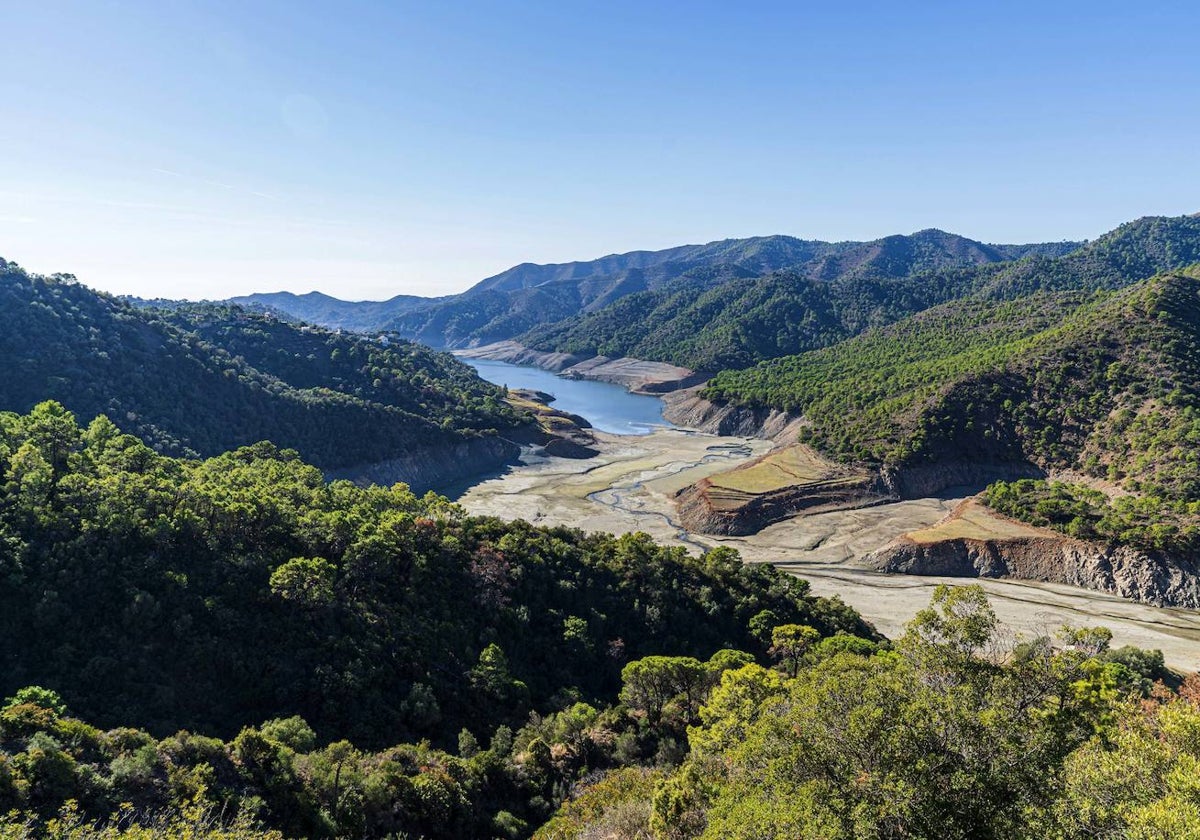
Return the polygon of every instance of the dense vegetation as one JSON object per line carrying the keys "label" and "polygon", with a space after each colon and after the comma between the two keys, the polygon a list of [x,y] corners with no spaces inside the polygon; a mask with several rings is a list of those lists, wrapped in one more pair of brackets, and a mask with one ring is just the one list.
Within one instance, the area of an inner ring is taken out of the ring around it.
{"label": "dense vegetation", "polygon": [[[519,267],[415,318],[425,324],[438,320],[432,313],[487,310],[486,323],[471,322],[471,339],[487,341],[513,337],[534,348],[585,354],[628,355],[709,370],[744,366],[760,359],[828,344],[875,323],[883,323],[942,300],[933,294],[939,280],[893,288],[885,281],[956,267],[988,264],[1028,253],[1061,253],[1074,245],[992,246],[931,229],[908,236],[893,236],[871,242],[820,243],[775,236],[602,259],[593,263]],[[396,328],[409,335],[413,319],[396,321]],[[460,322],[444,335],[462,335]]]}
{"label": "dense vegetation", "polygon": [[[634,533],[620,537],[473,517],[436,495],[325,480],[320,469],[513,427],[527,421],[453,358],[400,341],[345,336],[234,307],[205,304],[147,310],[0,262],[0,344],[14,372],[0,386],[0,412],[0,699],[0,833],[0,838],[341,836],[561,838],[1168,838],[1200,835],[1200,682],[1171,675],[1158,653],[1110,648],[1106,630],[1065,630],[1057,640],[1003,638],[980,589],[941,589],[893,645],[839,601],[811,597],[804,582],[720,548],[697,558]],[[582,351],[643,355],[703,367],[761,365],[715,377],[711,398],[805,413],[805,440],[838,458],[874,466],[886,479],[906,470],[960,461],[1022,464],[1079,474],[1078,480],[996,482],[985,497],[996,510],[1082,537],[1172,552],[1200,551],[1200,269],[1177,270],[1200,257],[1200,218],[1140,220],[1086,246],[985,246],[938,232],[837,246],[771,237],[554,267],[520,266],[421,318],[430,335],[512,334],[586,305],[593,312],[539,334]]]}
{"label": "dense vegetation", "polygon": [[538,350],[631,357],[670,362],[706,372],[745,368],[760,361],[818,349],[942,303],[963,298],[1013,299],[1041,291],[1087,291],[1122,288],[1152,275],[1200,261],[1200,216],[1150,217],[1128,223],[1090,243],[1063,242],[1028,245],[988,245],[937,230],[864,242],[825,243],[775,236],[608,256],[594,261],[552,265],[523,264],[483,281],[460,295],[424,300],[403,296],[384,302],[349,303],[317,295],[256,295],[241,299],[322,324],[372,330],[387,329],[434,346],[456,347],[511,338]]}
{"label": "dense vegetation", "polygon": [[327,741],[298,716],[274,718],[224,741],[185,730],[162,738],[130,727],[102,730],[70,714],[57,693],[37,686],[20,689],[0,707],[0,813],[0,838],[40,830],[60,837],[90,837],[98,819],[106,836],[265,837],[274,829],[290,836],[525,837],[534,829],[540,840],[670,838],[995,838],[1183,837],[1200,830],[1200,804],[1190,778],[1200,757],[1200,686],[1193,679],[1181,685],[1162,665],[1161,655],[1128,648],[1110,650],[1107,630],[1064,630],[1060,637],[1015,641],[1001,636],[980,589],[942,589],[894,647],[852,635],[828,636],[762,613],[751,624],[770,647],[774,670],[735,650],[720,650],[706,662],[684,656],[653,656],[631,661],[621,670],[621,695],[604,708],[577,701],[514,728],[500,725],[485,742],[464,728],[452,750],[417,742],[367,752],[346,741]]}
{"label": "dense vegetation", "polygon": [[1145,674],[1158,671],[1152,659],[1132,650],[1109,651],[1106,630],[1065,630],[1057,645],[1047,637],[1016,642],[1002,638],[980,589],[941,589],[891,650],[864,645],[823,643],[807,650],[793,677],[752,664],[725,672],[688,731],[690,751],[681,768],[655,771],[621,770],[586,788],[535,836],[544,840],[576,838],[804,838],[811,840],[907,838],[936,840],[1122,838],[1181,838],[1200,833],[1200,800],[1193,781],[1200,754],[1200,685],[1192,678],[1178,695],[1161,686],[1148,692]]}
{"label": "dense vegetation", "polygon": [[1011,299],[1040,291],[1072,291],[1121,288],[1158,272],[1200,261],[1200,217],[1142,219],[1128,224],[1074,251],[1070,242],[1058,246],[986,246],[936,231],[880,240],[868,251],[856,250],[764,276],[729,278],[718,284],[678,281],[667,288],[634,294],[604,308],[533,329],[519,340],[537,349],[661,360],[708,371],[746,368],[758,362],[827,347],[872,327],[887,324],[947,301],[963,299]]}
{"label": "dense vegetation", "polygon": [[995,485],[986,499],[1002,512],[1086,538],[1101,538],[1148,549],[1191,551],[1200,546],[1200,464],[1195,447],[1200,427],[1200,269],[1157,277],[1119,293],[1041,293],[1007,302],[971,301],[947,305],[821,351],[767,362],[749,370],[715,376],[707,392],[713,399],[782,408],[807,415],[806,440],[839,458],[869,463],[889,472],[938,462],[1031,463],[1047,471],[1069,469],[1089,475],[1124,491],[1107,494],[1082,487],[1031,481]]}
{"label": "dense vegetation", "polygon": [[960,274],[922,275],[912,279],[865,276],[846,277],[835,282],[809,277],[797,271],[783,271],[760,277],[730,279],[715,286],[686,277],[665,289],[632,294],[596,312],[533,329],[518,339],[532,348],[591,355],[620,356],[666,361],[694,369],[713,371],[744,368],[762,360],[829,346],[876,325],[889,323],[952,297],[957,288],[945,281]]}
{"label": "dense vegetation", "polygon": [[[376,836],[395,830],[433,832],[445,837],[480,834],[498,809],[543,818],[564,775],[552,772],[561,756],[544,757],[544,772],[505,764],[514,750],[534,749],[511,732],[542,714],[553,728],[576,714],[590,732],[599,709],[615,701],[631,660],[663,661],[669,679],[709,681],[723,668],[765,655],[764,629],[788,622],[871,637],[872,630],[840,602],[808,597],[806,584],[767,565],[743,565],[729,549],[698,557],[656,545],[644,535],[613,536],[470,517],[439,496],[416,497],[400,484],[390,489],[324,481],[319,470],[265,442],[202,461],[163,457],[101,416],[82,429],[61,405],[47,401],[28,414],[0,416],[0,697],[27,685],[48,686],[84,719],[108,728],[136,722],[155,736],[121,730],[110,736],[24,708],[0,723],[0,732],[28,756],[9,760],[0,746],[0,801],[50,813],[70,797],[95,816],[128,797],[144,809],[184,801],[207,788],[216,799],[259,797],[276,825],[298,833],[321,832],[321,803],[275,772],[293,759],[278,747],[346,740],[375,751],[406,740],[418,745],[354,759],[384,814],[354,813]],[[683,730],[645,732],[616,712],[604,755],[673,755]],[[265,736],[237,734],[246,724],[300,715],[314,731],[295,743],[292,723]],[[444,794],[408,790],[403,779],[426,773],[428,783],[463,785]],[[229,746],[207,739],[155,742],[180,728],[233,740]],[[474,766],[454,761],[433,747],[470,752]],[[335,804],[330,820],[346,831]],[[495,752],[462,745],[491,743]]]}
{"label": "dense vegetation", "polygon": [[[601,346],[627,354],[635,349],[644,357],[715,369],[726,364],[744,366],[743,351],[729,335],[719,354],[693,355],[703,345],[677,346],[670,340],[639,344],[667,322],[679,341],[688,337],[687,320],[706,326],[697,307],[712,314],[722,301],[696,302],[705,291],[734,281],[752,281],[786,268],[789,272],[747,292],[760,303],[783,294],[775,286],[845,278],[851,286],[861,280],[902,277],[948,267],[979,265],[1034,255],[1058,256],[1076,248],[1078,243],[1049,243],[1037,245],[987,245],[934,230],[868,242],[824,243],[778,235],[608,256],[593,261],[551,265],[522,264],[481,282],[460,295],[427,300],[401,296],[388,301],[351,303],[317,295],[263,294],[236,300],[277,309],[310,322],[368,330],[390,329],[433,346],[461,346],[517,337],[529,331],[521,340],[549,348],[593,353]],[[750,337],[760,353],[794,352],[804,346],[785,342],[773,346],[779,326],[788,323],[765,312],[750,312],[758,304],[741,305],[748,318],[736,329]],[[885,313],[848,312],[845,319],[878,322]],[[852,309],[854,302],[839,294],[838,303]],[[912,310],[884,301],[902,315]],[[924,300],[920,286],[909,292]],[[880,294],[874,289],[851,294]],[[739,321],[736,311],[729,320]]]}
{"label": "dense vegetation", "polygon": [[164,454],[209,455],[266,439],[300,451],[305,458],[326,469],[354,466],[401,455],[420,448],[512,428],[527,422],[502,400],[500,390],[478,378],[471,369],[448,356],[399,339],[382,341],[297,325],[230,306],[192,305],[170,310],[141,309],[81,286],[68,276],[44,277],[26,273],[14,264],[0,261],[0,347],[9,373],[0,380],[0,408],[24,412],[43,399],[55,398],[87,420],[104,412]]}

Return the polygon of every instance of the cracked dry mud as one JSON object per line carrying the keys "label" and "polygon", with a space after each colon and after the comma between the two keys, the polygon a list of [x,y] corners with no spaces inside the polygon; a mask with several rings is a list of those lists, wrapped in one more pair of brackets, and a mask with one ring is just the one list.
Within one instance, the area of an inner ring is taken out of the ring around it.
{"label": "cracked dry mud", "polygon": [[[918,499],[847,511],[835,511],[791,519],[745,537],[714,537],[686,532],[677,522],[670,496],[686,485],[766,453],[771,443],[757,439],[722,437],[676,429],[664,429],[639,438],[597,434],[601,455],[585,460],[527,456],[522,465],[471,487],[458,500],[470,513],[619,533],[643,530],[666,544],[681,544],[696,552],[706,546],[727,545],[737,549],[747,561],[772,563],[809,580],[815,595],[839,595],[889,636],[896,636],[915,612],[926,605],[935,586],[942,582],[963,583],[964,579],[879,574],[864,567],[858,559],[900,534],[931,525],[946,515],[962,497]],[[1187,671],[1200,671],[1200,613],[1185,610],[1156,608],[1085,589],[1015,580],[980,580],[1008,633],[1026,636],[1053,632],[1064,624],[1108,626],[1114,633],[1114,645],[1130,644],[1162,650],[1169,665]]]}

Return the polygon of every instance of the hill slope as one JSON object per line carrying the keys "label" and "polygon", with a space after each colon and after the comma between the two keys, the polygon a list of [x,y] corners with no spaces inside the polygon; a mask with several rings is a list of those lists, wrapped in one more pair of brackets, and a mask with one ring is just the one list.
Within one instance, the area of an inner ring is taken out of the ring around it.
{"label": "hill slope", "polygon": [[299,295],[288,292],[258,293],[231,298],[230,302],[248,307],[281,312],[305,322],[333,329],[346,329],[367,332],[379,329],[390,320],[403,313],[434,304],[442,299],[403,295],[399,295],[384,301],[344,301],[315,291]]}
{"label": "hill slope", "polygon": [[637,357],[711,371],[746,367],[756,362],[828,346],[873,326],[883,325],[940,303],[967,296],[1007,299],[1039,290],[1119,288],[1154,274],[1200,260],[1200,217],[1149,218],[1130,223],[1063,256],[1063,250],[1072,246],[987,246],[937,231],[924,231],[909,237],[888,237],[800,267],[762,277],[735,279],[714,287],[680,282],[664,289],[633,295],[605,308],[531,330],[517,340],[539,351]]}
{"label": "hill slope", "polygon": [[706,394],[710,399],[744,405],[770,405],[807,417],[803,439],[840,460],[874,466],[901,495],[931,492],[962,472],[946,473],[946,465],[1030,464],[1047,473],[1070,471],[1119,488],[1110,497],[1091,489],[1031,482],[1002,486],[990,497],[1005,511],[1039,524],[1051,524],[1083,537],[1101,537],[1147,549],[1189,551],[1199,546],[1200,466],[1191,441],[1200,437],[1200,269],[1161,275],[1116,293],[1049,292],[1009,301],[954,302],[817,352],[770,361],[748,370],[722,373],[712,380]]}
{"label": "hill slope", "polygon": [[385,302],[348,303],[319,295],[253,295],[235,300],[270,307],[314,323],[365,330],[387,329],[434,346],[463,347],[513,338],[525,332],[596,311],[630,296],[678,287],[700,292],[729,282],[760,277],[782,269],[792,269],[811,281],[846,276],[895,277],[942,267],[987,264],[1033,253],[1064,254],[1079,243],[1052,243],[1036,245],[989,245],[930,229],[908,236],[894,236],[871,242],[826,243],[779,236],[727,240],[655,251],[638,251],[582,262],[548,265],[523,264],[486,279],[460,295],[430,300],[401,296]]}
{"label": "hill slope", "polygon": [[359,466],[473,442],[481,458],[512,447],[495,437],[495,430],[521,427],[529,421],[502,402],[500,392],[451,357],[399,340],[387,344],[289,323],[229,306],[195,305],[160,311],[139,309],[68,280],[29,275],[11,263],[0,263],[0,350],[12,375],[0,379],[0,409],[24,411],[46,398],[57,399],[86,419],[105,412],[165,453],[208,455],[265,439],[296,450],[326,470],[346,470]]}

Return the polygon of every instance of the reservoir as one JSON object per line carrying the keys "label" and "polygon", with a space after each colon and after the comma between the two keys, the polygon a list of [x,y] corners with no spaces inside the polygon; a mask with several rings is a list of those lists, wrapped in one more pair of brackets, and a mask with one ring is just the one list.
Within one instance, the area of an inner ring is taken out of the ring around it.
{"label": "reservoir", "polygon": [[662,402],[656,397],[631,393],[620,386],[602,382],[562,378],[553,373],[538,368],[482,359],[460,358],[475,369],[481,378],[493,383],[515,389],[531,389],[554,395],[552,406],[558,410],[582,416],[597,430],[620,435],[645,435],[657,428],[671,426],[662,416]]}

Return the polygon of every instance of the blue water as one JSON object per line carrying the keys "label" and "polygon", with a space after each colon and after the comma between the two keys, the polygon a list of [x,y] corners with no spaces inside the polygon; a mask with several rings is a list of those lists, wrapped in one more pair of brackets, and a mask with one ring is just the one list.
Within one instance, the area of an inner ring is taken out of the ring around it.
{"label": "blue water", "polygon": [[551,404],[556,409],[584,417],[598,430],[621,435],[645,435],[657,427],[671,426],[662,416],[662,402],[656,397],[630,393],[620,386],[594,381],[566,379],[541,369],[488,360],[464,358],[460,359],[475,368],[481,378],[496,384],[516,388],[533,389],[554,395],[555,399]]}

